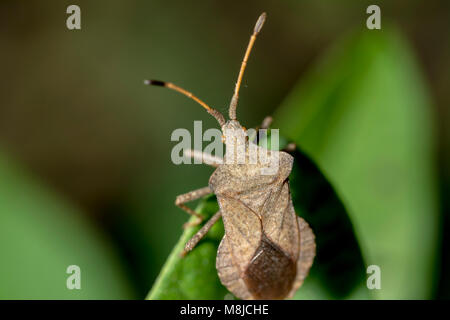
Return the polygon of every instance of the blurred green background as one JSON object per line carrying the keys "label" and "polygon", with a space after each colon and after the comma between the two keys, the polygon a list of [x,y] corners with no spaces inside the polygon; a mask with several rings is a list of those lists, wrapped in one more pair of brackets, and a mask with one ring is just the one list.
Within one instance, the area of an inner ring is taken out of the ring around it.
{"label": "blurred green background", "polygon": [[[450,238],[447,230],[450,226],[450,130],[448,125],[450,97],[450,5],[448,1],[376,1],[381,8],[382,30],[366,29],[366,8],[372,1],[253,1],[239,2],[202,0],[191,3],[180,1],[1,1],[0,6],[0,61],[2,73],[0,89],[0,299],[144,299],[181,233],[188,216],[174,205],[175,195],[205,186],[213,169],[198,165],[173,165],[170,158],[172,130],[179,128],[193,129],[193,120],[202,120],[204,129],[217,125],[198,105],[171,91],[143,86],[143,78],[166,79],[190,90],[220,111],[226,111],[248,39],[258,15],[265,10],[269,16],[251,55],[240,96],[238,118],[245,127],[255,127],[267,114],[274,114],[281,135],[295,142],[315,160],[333,185],[347,208],[366,263],[382,266],[382,289],[374,293],[374,298],[399,299],[450,298]],[[80,5],[82,29],[73,31],[66,29],[66,7],[71,4]],[[66,289],[66,267],[73,264],[81,266],[82,290]],[[327,288],[305,287],[305,298],[325,297],[317,293]]]}

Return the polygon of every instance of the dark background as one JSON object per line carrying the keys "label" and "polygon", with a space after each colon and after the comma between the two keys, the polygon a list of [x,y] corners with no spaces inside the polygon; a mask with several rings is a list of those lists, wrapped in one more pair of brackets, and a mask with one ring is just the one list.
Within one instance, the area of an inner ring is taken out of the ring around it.
{"label": "dark background", "polygon": [[[225,1],[75,1],[2,1],[0,5],[0,60],[2,73],[0,89],[0,183],[4,192],[0,209],[0,238],[0,298],[144,298],[181,231],[187,216],[173,204],[176,195],[206,185],[212,170],[201,166],[174,166],[170,160],[170,135],[175,128],[193,129],[193,120],[202,120],[204,128],[216,126],[216,122],[194,103],[168,90],[143,86],[142,80],[148,78],[169,80],[192,91],[211,105],[222,111],[227,109],[247,41],[257,17],[263,10],[268,13],[267,21],[251,56],[241,92],[239,118],[245,127],[256,126],[264,116],[273,112],[316,60],[344,33],[365,28],[367,6],[375,3],[367,1]],[[433,155],[440,215],[440,254],[450,251],[448,234],[443,231],[449,227],[450,141],[449,117],[450,47],[449,37],[450,11],[449,1],[378,1],[382,14],[382,24],[393,22],[407,40],[417,61],[432,100],[434,143]],[[77,256],[93,264],[100,288],[77,296],[64,289],[65,273],[61,271],[61,285],[54,286],[39,270],[52,270],[54,265],[78,264]],[[432,298],[450,298],[449,256],[438,254]],[[66,27],[66,8],[70,3],[81,6],[82,30],[69,31]],[[52,233],[62,225],[76,226],[77,231]],[[56,248],[70,238],[78,240],[68,248]],[[18,219],[25,210],[23,221]]]}

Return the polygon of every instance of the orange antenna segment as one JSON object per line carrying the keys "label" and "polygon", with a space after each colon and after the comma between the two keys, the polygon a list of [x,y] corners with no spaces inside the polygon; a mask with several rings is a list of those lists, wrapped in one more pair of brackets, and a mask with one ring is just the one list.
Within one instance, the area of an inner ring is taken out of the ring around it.
{"label": "orange antenna segment", "polygon": [[254,28],[254,31],[251,37],[244,56],[241,66],[237,82],[236,83],[234,94],[230,103],[229,112],[229,116],[231,120],[236,120],[236,112],[237,104],[239,96],[239,91],[243,76],[247,63],[249,56],[257,36],[261,29],[265,21],[266,17],[266,13],[264,11],[259,17]]}
{"label": "orange antenna segment", "polygon": [[172,83],[156,80],[144,80],[144,84],[149,85],[159,86],[166,87],[170,89],[174,90],[192,99],[202,106],[202,107],[218,121],[220,126],[222,127],[225,123],[226,122],[224,116],[218,111],[214,109],[209,106],[203,101],[201,100],[190,92],[180,87],[179,87]]}

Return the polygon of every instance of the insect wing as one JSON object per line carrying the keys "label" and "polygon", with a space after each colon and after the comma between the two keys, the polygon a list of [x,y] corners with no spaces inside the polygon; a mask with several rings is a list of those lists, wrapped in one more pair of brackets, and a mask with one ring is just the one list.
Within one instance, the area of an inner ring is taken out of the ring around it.
{"label": "insect wing", "polygon": [[297,217],[293,207],[288,180],[286,180],[277,188],[273,188],[272,191],[265,201],[262,209],[260,213],[264,232],[267,237],[275,244],[278,246],[295,261],[297,260],[300,248],[300,237]]}
{"label": "insect wing", "polygon": [[218,196],[219,205],[222,213],[225,230],[225,235],[229,241],[229,245],[235,266],[241,271],[245,270],[254,253],[259,246],[262,234],[262,224],[257,214],[239,200],[222,196]]}

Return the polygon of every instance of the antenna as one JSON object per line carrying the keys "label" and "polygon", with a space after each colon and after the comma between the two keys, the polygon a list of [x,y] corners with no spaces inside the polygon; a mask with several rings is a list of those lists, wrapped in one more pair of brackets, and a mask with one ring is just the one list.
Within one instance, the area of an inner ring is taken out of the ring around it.
{"label": "antenna", "polygon": [[144,84],[149,85],[160,86],[168,88],[178,92],[192,99],[202,106],[202,107],[218,121],[220,126],[222,127],[225,123],[226,122],[224,116],[218,111],[217,110],[210,107],[204,102],[190,92],[183,89],[183,88],[179,87],[172,83],[156,80],[144,80]]}
{"label": "antenna", "polygon": [[237,82],[236,83],[234,94],[230,103],[229,112],[229,116],[231,120],[236,120],[236,112],[237,104],[239,96],[239,91],[243,76],[247,63],[249,56],[257,36],[259,33],[265,21],[266,17],[266,13],[264,11],[259,17],[254,28],[253,34],[252,34],[244,56],[241,66]]}

